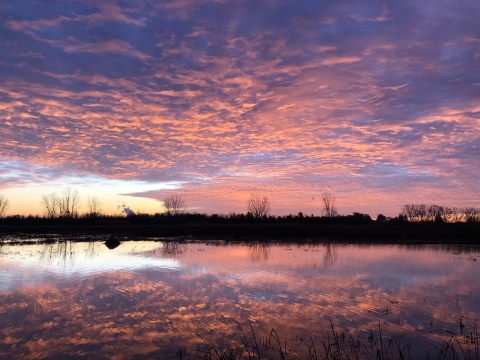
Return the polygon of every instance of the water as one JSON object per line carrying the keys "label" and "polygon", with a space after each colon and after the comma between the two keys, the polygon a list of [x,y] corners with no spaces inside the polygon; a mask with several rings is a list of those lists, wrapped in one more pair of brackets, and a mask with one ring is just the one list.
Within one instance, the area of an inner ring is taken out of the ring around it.
{"label": "water", "polygon": [[249,335],[251,323],[258,338],[268,336],[274,327],[284,342],[301,352],[300,339],[315,333],[320,340],[328,334],[331,320],[337,331],[346,330],[368,343],[369,329],[378,329],[379,323],[386,338],[394,334],[402,337],[403,343],[412,345],[412,354],[422,358],[426,349],[435,355],[435,345],[455,334],[470,334],[480,315],[480,250],[474,247],[460,248],[445,246],[344,245],[226,244],[221,242],[184,244],[145,241],[125,242],[111,251],[101,242],[24,245],[4,245],[0,247],[0,358],[77,358],[156,359],[174,355],[180,346],[195,349],[203,347],[201,337],[220,346],[241,345],[241,328]]}

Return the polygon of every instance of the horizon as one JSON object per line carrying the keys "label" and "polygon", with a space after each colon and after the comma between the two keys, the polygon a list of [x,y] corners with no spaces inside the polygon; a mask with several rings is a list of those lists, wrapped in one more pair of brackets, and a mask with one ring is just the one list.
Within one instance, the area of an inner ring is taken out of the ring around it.
{"label": "horizon", "polygon": [[328,3],[306,0],[294,4],[284,0],[260,2],[251,0],[223,1],[92,0],[58,1],[46,5],[32,0],[17,2],[9,0],[0,5],[1,22],[0,29],[0,193],[11,200],[7,215],[42,215],[40,196],[68,188],[77,189],[84,203],[88,196],[98,196],[105,214],[117,215],[122,204],[139,213],[164,213],[163,199],[175,193],[185,197],[188,211],[209,214],[245,213],[251,194],[263,194],[270,199],[272,215],[322,214],[321,193],[334,193],[340,215],[358,213],[396,217],[404,204],[430,204],[480,207],[480,46],[480,2],[471,0],[461,2],[408,0],[398,3],[369,0]]}

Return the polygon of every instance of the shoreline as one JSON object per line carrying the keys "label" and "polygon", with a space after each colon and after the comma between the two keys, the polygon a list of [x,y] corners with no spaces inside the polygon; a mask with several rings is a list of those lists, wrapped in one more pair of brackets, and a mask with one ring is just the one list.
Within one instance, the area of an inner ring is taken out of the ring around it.
{"label": "shoreline", "polygon": [[248,224],[189,223],[168,225],[158,224],[22,224],[0,224],[0,245],[7,239],[18,238],[17,242],[22,242],[37,238],[43,238],[43,242],[57,241],[56,238],[69,238],[73,241],[104,241],[110,238],[115,238],[132,241],[141,240],[186,242],[195,240],[202,241],[295,243],[302,244],[314,243],[365,244],[403,244],[420,245],[425,244],[480,245],[480,223],[467,223],[445,224],[430,223],[352,224],[304,224],[300,223]]}

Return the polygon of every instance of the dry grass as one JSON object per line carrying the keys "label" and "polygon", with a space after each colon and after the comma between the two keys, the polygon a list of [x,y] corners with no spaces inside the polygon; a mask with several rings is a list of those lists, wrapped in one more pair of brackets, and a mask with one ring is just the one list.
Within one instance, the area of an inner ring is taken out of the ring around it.
{"label": "dry grass", "polygon": [[[163,359],[191,360],[195,359],[212,360],[261,360],[265,359],[290,360],[399,360],[413,359],[411,355],[412,347],[410,343],[405,343],[404,335],[388,337],[383,337],[380,325],[377,330],[371,330],[369,335],[366,339],[360,339],[345,331],[336,331],[332,323],[330,331],[321,339],[311,333],[305,338],[300,338],[293,347],[287,346],[286,341],[282,341],[277,332],[273,328],[267,337],[258,339],[251,325],[248,337],[240,327],[242,345],[220,349],[209,343],[201,335],[195,334],[203,341],[203,348],[187,352],[186,348],[181,349],[174,355]],[[453,334],[448,341],[444,341],[440,347],[436,347],[437,351],[435,355],[425,352],[424,359],[449,360],[480,360],[479,334],[475,325],[474,330],[468,335],[460,336]]]}

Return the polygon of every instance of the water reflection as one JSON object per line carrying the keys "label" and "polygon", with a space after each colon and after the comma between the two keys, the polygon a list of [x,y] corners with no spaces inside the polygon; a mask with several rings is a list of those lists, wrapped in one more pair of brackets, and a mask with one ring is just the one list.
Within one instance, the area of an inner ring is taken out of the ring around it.
{"label": "water reflection", "polygon": [[161,250],[161,254],[166,258],[177,258],[181,256],[184,252],[185,251],[184,246],[185,245],[175,242],[166,242],[162,244]]}
{"label": "water reflection", "polygon": [[380,323],[385,334],[402,333],[424,354],[425,339],[434,344],[449,335],[446,331],[468,333],[480,314],[480,290],[476,285],[479,274],[478,248],[431,246],[420,247],[328,244],[312,245],[239,244],[215,243],[215,247],[204,243],[123,242],[118,248],[111,250],[101,243],[64,242],[57,244],[0,247],[0,358],[46,358],[51,356],[98,358],[156,358],[155,353],[162,356],[175,353],[180,345],[195,347],[202,342],[192,331],[199,333],[207,339],[225,345],[240,341],[237,322],[247,330],[250,322],[259,336],[266,336],[273,326],[290,343],[295,344],[296,337],[311,333],[322,336],[330,325],[329,318],[337,326],[360,336],[368,336],[368,330]]}
{"label": "water reflection", "polygon": [[337,260],[337,257],[334,244],[328,244],[326,245],[325,254],[323,258],[323,262],[325,267],[329,267],[334,265]]}
{"label": "water reflection", "polygon": [[249,251],[250,257],[253,261],[264,260],[268,260],[269,250],[271,246],[270,244],[266,243],[252,243],[254,244],[249,244]]}

